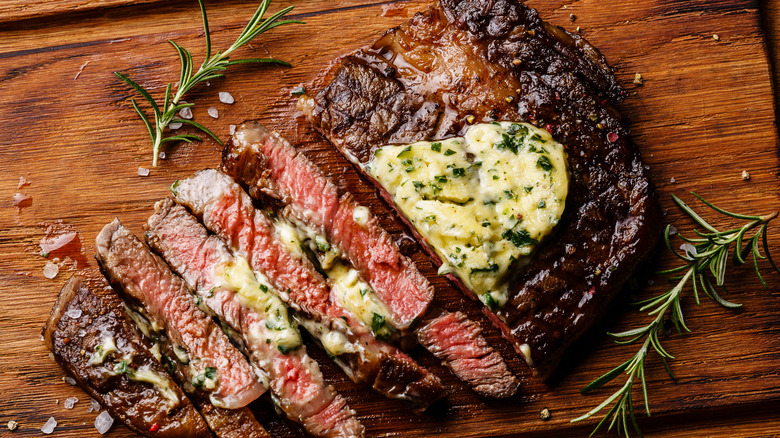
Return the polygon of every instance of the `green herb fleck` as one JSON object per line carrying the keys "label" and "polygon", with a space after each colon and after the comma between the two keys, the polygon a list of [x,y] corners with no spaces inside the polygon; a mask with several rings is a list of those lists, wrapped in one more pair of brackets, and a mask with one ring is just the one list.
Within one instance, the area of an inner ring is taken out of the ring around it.
{"label": "green herb fleck", "polygon": [[447,149],[444,153],[445,156],[450,156],[456,154],[456,152],[455,151],[451,149]]}
{"label": "green herb fleck", "polygon": [[432,150],[436,152],[441,152],[441,147],[443,145],[439,142],[435,142],[431,144],[431,150]]}
{"label": "green herb fleck", "polygon": [[537,244],[539,242],[535,239],[531,238],[527,230],[523,229],[516,231],[509,229],[502,232],[502,238],[511,242],[518,247],[523,247]]}
{"label": "green herb fleck", "polygon": [[301,96],[307,94],[305,87],[301,85],[293,89],[290,93],[293,96]]}
{"label": "green herb fleck", "polygon": [[540,156],[537,162],[537,166],[541,168],[546,171],[549,171],[553,169],[553,166],[549,158],[545,155],[541,155],[543,156]]}
{"label": "green herb fleck", "polygon": [[454,178],[455,177],[461,177],[465,175],[465,169],[463,168],[453,168],[452,170]]}

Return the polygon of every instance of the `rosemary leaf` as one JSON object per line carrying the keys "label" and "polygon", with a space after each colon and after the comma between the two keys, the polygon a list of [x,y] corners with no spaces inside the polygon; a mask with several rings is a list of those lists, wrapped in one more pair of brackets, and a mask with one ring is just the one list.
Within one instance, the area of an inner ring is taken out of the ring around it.
{"label": "rosemary leaf", "polygon": [[[757,216],[734,213],[720,208],[693,193],[706,206],[728,218],[748,221],[739,227],[722,231],[714,227],[677,196],[672,195],[673,201],[704,230],[692,230],[699,238],[678,237],[689,244],[694,244],[695,251],[689,249],[676,250],[672,244],[671,227],[667,226],[663,234],[664,243],[671,252],[685,263],[681,266],[657,272],[661,275],[671,275],[676,284],[667,292],[636,303],[640,311],[654,317],[651,324],[617,333],[607,333],[619,344],[632,344],[644,339],[641,347],[630,359],[593,381],[580,390],[583,394],[596,390],[623,373],[627,375],[625,383],[596,407],[585,414],[570,421],[576,422],[588,419],[612,403],[612,406],[597,424],[591,436],[607,423],[610,431],[615,426],[619,435],[629,436],[629,421],[640,437],[642,436],[636,420],[632,397],[632,388],[637,375],[641,383],[646,414],[650,416],[649,398],[645,377],[644,362],[651,348],[657,354],[670,378],[676,379],[667,361],[675,358],[665,350],[659,337],[667,315],[680,335],[691,331],[685,323],[681,298],[690,283],[696,303],[700,304],[698,283],[706,296],[725,308],[737,308],[742,305],[725,300],[719,291],[727,292],[725,284],[730,259],[735,267],[743,265],[751,254],[757,276],[764,286],[769,288],[760,272],[758,260],[766,258],[779,275],[780,270],[771,258],[766,233],[769,222],[778,217],[778,212],[763,216]],[[763,246],[765,255],[761,254],[759,245]]]}
{"label": "rosemary leaf", "polygon": [[201,13],[206,43],[206,57],[196,72],[191,52],[173,41],[169,40],[179,56],[181,67],[176,93],[172,94],[173,84],[167,83],[161,108],[148,91],[127,76],[119,72],[114,72],[117,77],[137,91],[149,104],[153,112],[153,121],[144,113],[133,99],[130,99],[134,109],[141,118],[148,130],[152,140],[153,166],[156,166],[160,148],[164,143],[174,141],[202,141],[201,137],[189,134],[164,136],[163,133],[170,123],[185,123],[194,127],[211,137],[221,145],[222,143],[212,131],[197,122],[174,118],[181,109],[194,106],[190,103],[179,103],[184,95],[197,85],[212,79],[224,77],[224,72],[228,66],[239,64],[258,63],[270,63],[285,66],[291,66],[287,62],[271,58],[250,58],[230,60],[230,54],[263,33],[282,25],[304,23],[297,20],[280,20],[292,10],[292,6],[286,7],[263,20],[271,0],[263,0],[241,33],[232,45],[225,50],[212,53],[212,44],[207,15],[203,0],[197,0]]}

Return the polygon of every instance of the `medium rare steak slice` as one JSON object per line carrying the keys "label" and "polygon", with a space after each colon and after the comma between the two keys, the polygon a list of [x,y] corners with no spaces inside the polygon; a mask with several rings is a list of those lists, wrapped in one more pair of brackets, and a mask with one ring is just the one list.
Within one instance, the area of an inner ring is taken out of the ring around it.
{"label": "medium rare steak slice", "polygon": [[[112,290],[96,294],[89,290],[81,278],[73,276],[64,285],[52,310],[43,333],[46,344],[62,368],[92,397],[100,402],[114,417],[119,419],[131,429],[146,436],[173,437],[210,437],[208,427],[201,416],[179,387],[173,382],[165,369],[154,357],[135,326],[124,313],[122,302]],[[155,433],[149,431],[156,428]]]}
{"label": "medium rare steak slice", "polygon": [[[327,245],[334,244],[367,281],[379,298],[396,316],[394,320],[411,321],[422,318],[432,298],[433,288],[408,257],[403,256],[396,245],[370,212],[355,202],[348,193],[340,194],[336,185],[315,165],[280,136],[256,122],[246,122],[239,126],[223,152],[223,167],[246,186],[253,197],[258,198],[263,194],[282,200],[295,217],[326,237]],[[519,384],[499,354],[487,345],[478,326],[460,312],[457,317],[444,315],[439,317],[438,321],[446,321],[448,339],[437,335],[430,329],[422,334],[421,343],[439,358],[448,362],[451,370],[460,378],[469,384],[481,395],[491,397],[508,397],[515,393]],[[409,300],[415,298],[419,312],[404,314]],[[460,348],[453,348],[453,342],[457,342]],[[396,329],[407,328],[393,324]]]}
{"label": "medium rare steak slice", "polygon": [[417,331],[421,344],[439,358],[445,361],[457,376],[471,385],[475,392],[485,396],[500,398],[505,398],[514,395],[519,387],[519,383],[499,354],[489,346],[482,336],[480,327],[475,323],[471,321],[461,312],[446,313],[428,322]]}
{"label": "medium rare steak slice", "polygon": [[[351,410],[331,386],[326,384],[316,362],[308,356],[295,323],[289,317],[283,303],[272,293],[266,281],[258,281],[244,260],[237,258],[218,237],[212,235],[182,206],[168,198],[155,204],[155,212],[147,222],[146,240],[188,284],[214,314],[240,334],[253,363],[262,370],[277,404],[291,420],[302,423],[309,432],[318,436],[335,437],[364,436],[363,427]],[[324,411],[332,414],[320,415]]]}
{"label": "medium rare steak slice", "polygon": [[140,303],[152,323],[165,328],[166,334],[172,342],[185,349],[193,384],[208,392],[211,402],[217,407],[233,409],[243,407],[261,395],[265,390],[246,359],[230,342],[228,338],[210,317],[197,307],[195,300],[182,280],[172,272],[162,259],[157,256],[116,219],[104,227],[96,240],[97,258],[101,267],[113,285],[118,286],[127,297]]}
{"label": "medium rare steak slice", "polygon": [[[278,238],[274,225],[265,212],[255,209],[249,196],[227,174],[209,169],[198,172],[192,177],[176,182],[173,187],[175,199],[186,206],[199,217],[207,228],[225,241],[235,254],[247,259],[253,270],[266,276],[283,299],[302,317],[298,320],[322,345],[353,381],[373,383],[373,387],[388,397],[406,400],[415,408],[424,410],[430,403],[446,395],[439,379],[391,345],[377,340],[363,322],[339,305],[326,281],[306,258],[292,253]],[[402,373],[407,378],[389,387],[377,380],[381,370],[395,367],[414,369],[415,373]]]}
{"label": "medium rare steak slice", "polygon": [[[600,53],[580,37],[541,21],[536,11],[514,0],[442,0],[439,6],[386,33],[375,45],[342,58],[328,74],[332,81],[313,97],[303,96],[299,105],[314,126],[362,171],[382,145],[444,139],[462,134],[473,124],[497,121],[526,122],[550,132],[566,148],[569,183],[564,212],[553,233],[545,239],[527,264],[515,264],[503,306],[486,312],[515,348],[544,379],[552,373],[565,350],[600,318],[628,278],[657,242],[661,225],[659,209],[642,161],[615,109],[607,102],[621,100],[624,93]],[[459,279],[449,276],[467,295],[472,293]],[[507,238],[522,245],[524,236],[509,233]],[[436,261],[440,261],[433,248],[421,241]],[[374,179],[388,201],[393,197]]]}

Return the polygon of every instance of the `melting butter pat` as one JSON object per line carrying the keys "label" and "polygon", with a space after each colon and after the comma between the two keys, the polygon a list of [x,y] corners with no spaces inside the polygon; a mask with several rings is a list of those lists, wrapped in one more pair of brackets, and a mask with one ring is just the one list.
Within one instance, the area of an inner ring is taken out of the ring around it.
{"label": "melting butter pat", "polygon": [[402,212],[435,250],[443,262],[442,273],[453,273],[487,305],[493,309],[503,306],[507,300],[508,281],[513,270],[528,263],[533,252],[541,240],[550,234],[562,216],[568,189],[567,157],[563,145],[553,140],[549,133],[526,123],[494,122],[472,125],[464,136],[433,142],[419,142],[407,145],[387,145],[376,150],[374,158],[363,166],[390,194]]}

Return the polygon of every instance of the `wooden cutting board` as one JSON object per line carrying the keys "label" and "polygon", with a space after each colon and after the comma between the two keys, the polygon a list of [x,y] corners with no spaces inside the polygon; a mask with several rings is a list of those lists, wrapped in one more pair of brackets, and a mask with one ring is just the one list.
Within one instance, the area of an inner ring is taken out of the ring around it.
{"label": "wooden cutting board", "polygon": [[[73,270],[94,277],[94,238],[101,227],[116,215],[136,233],[174,180],[219,163],[219,149],[213,141],[166,148],[166,158],[144,178],[137,169],[151,166],[150,142],[143,126],[132,110],[129,97],[138,97],[111,73],[120,70],[160,97],[167,82],[178,79],[178,58],[166,40],[173,39],[202,59],[204,44],[196,2],[62,0],[36,3],[12,0],[0,4],[0,171],[0,423],[16,419],[21,427],[14,435],[2,428],[0,436],[36,436],[50,415],[58,421],[57,436],[97,436],[85,393],[67,384],[38,337],[58,291]],[[691,189],[727,209],[760,215],[778,210],[778,141],[770,77],[756,0],[529,0],[548,21],[584,35],[607,56],[630,95],[620,107],[648,166],[669,221],[685,232],[693,227],[670,202],[672,192],[692,202]],[[745,304],[739,311],[726,310],[707,300],[697,307],[690,296],[683,302],[692,334],[665,338],[678,381],[669,380],[655,355],[648,360],[647,374],[653,418],[640,420],[647,436],[769,436],[780,428],[780,279],[762,264],[770,289],[763,289],[748,267],[730,275],[728,299]],[[480,400],[424,350],[412,354],[442,378],[452,395],[423,415],[412,415],[403,405],[350,382],[322,353],[317,355],[327,379],[349,400],[372,436],[428,437],[531,436],[587,436],[593,423],[573,425],[568,422],[604,400],[623,380],[591,395],[579,395],[579,388],[631,356],[637,346],[616,346],[602,333],[634,327],[649,320],[622,302],[615,305],[610,317],[568,356],[558,376],[546,385],[534,379],[476,307],[436,274],[427,257],[418,251],[413,258],[437,288],[436,303],[449,310],[462,309],[485,326],[486,335],[524,381],[518,395],[506,401]],[[333,58],[376,40],[382,32],[427,7],[427,2],[334,1],[274,1],[272,11],[294,3],[296,16],[309,24],[278,28],[236,54],[244,57],[272,56],[292,62],[293,68],[241,66],[189,95],[196,119],[226,139],[230,125],[253,117],[280,131],[379,216],[396,238],[405,230],[357,172],[300,118],[289,90],[312,79]],[[215,49],[229,46],[253,11],[255,2],[215,1],[208,5]],[[79,245],[65,251],[78,267],[63,266],[54,280],[45,279],[38,244],[47,234],[78,231]],[[296,424],[278,418],[262,399],[254,404],[259,419],[275,437],[303,436]],[[651,276],[625,295],[648,297],[670,287],[663,278]],[[32,205],[18,210],[11,202],[17,191],[32,196]],[[780,259],[780,226],[770,230],[770,245]],[[654,258],[658,266],[671,265],[673,258],[664,249]],[[217,91],[229,91],[237,101],[230,106],[219,102]],[[108,434],[117,438],[134,435],[119,424]],[[729,224],[696,204],[719,227]],[[80,398],[72,411],[62,407],[67,397]],[[538,417],[544,406],[553,414],[548,422]],[[217,121],[206,114],[212,105],[220,111]],[[635,73],[641,73],[645,85],[633,85]],[[742,181],[742,170],[750,172],[750,181]],[[18,189],[20,176],[31,183]]]}

